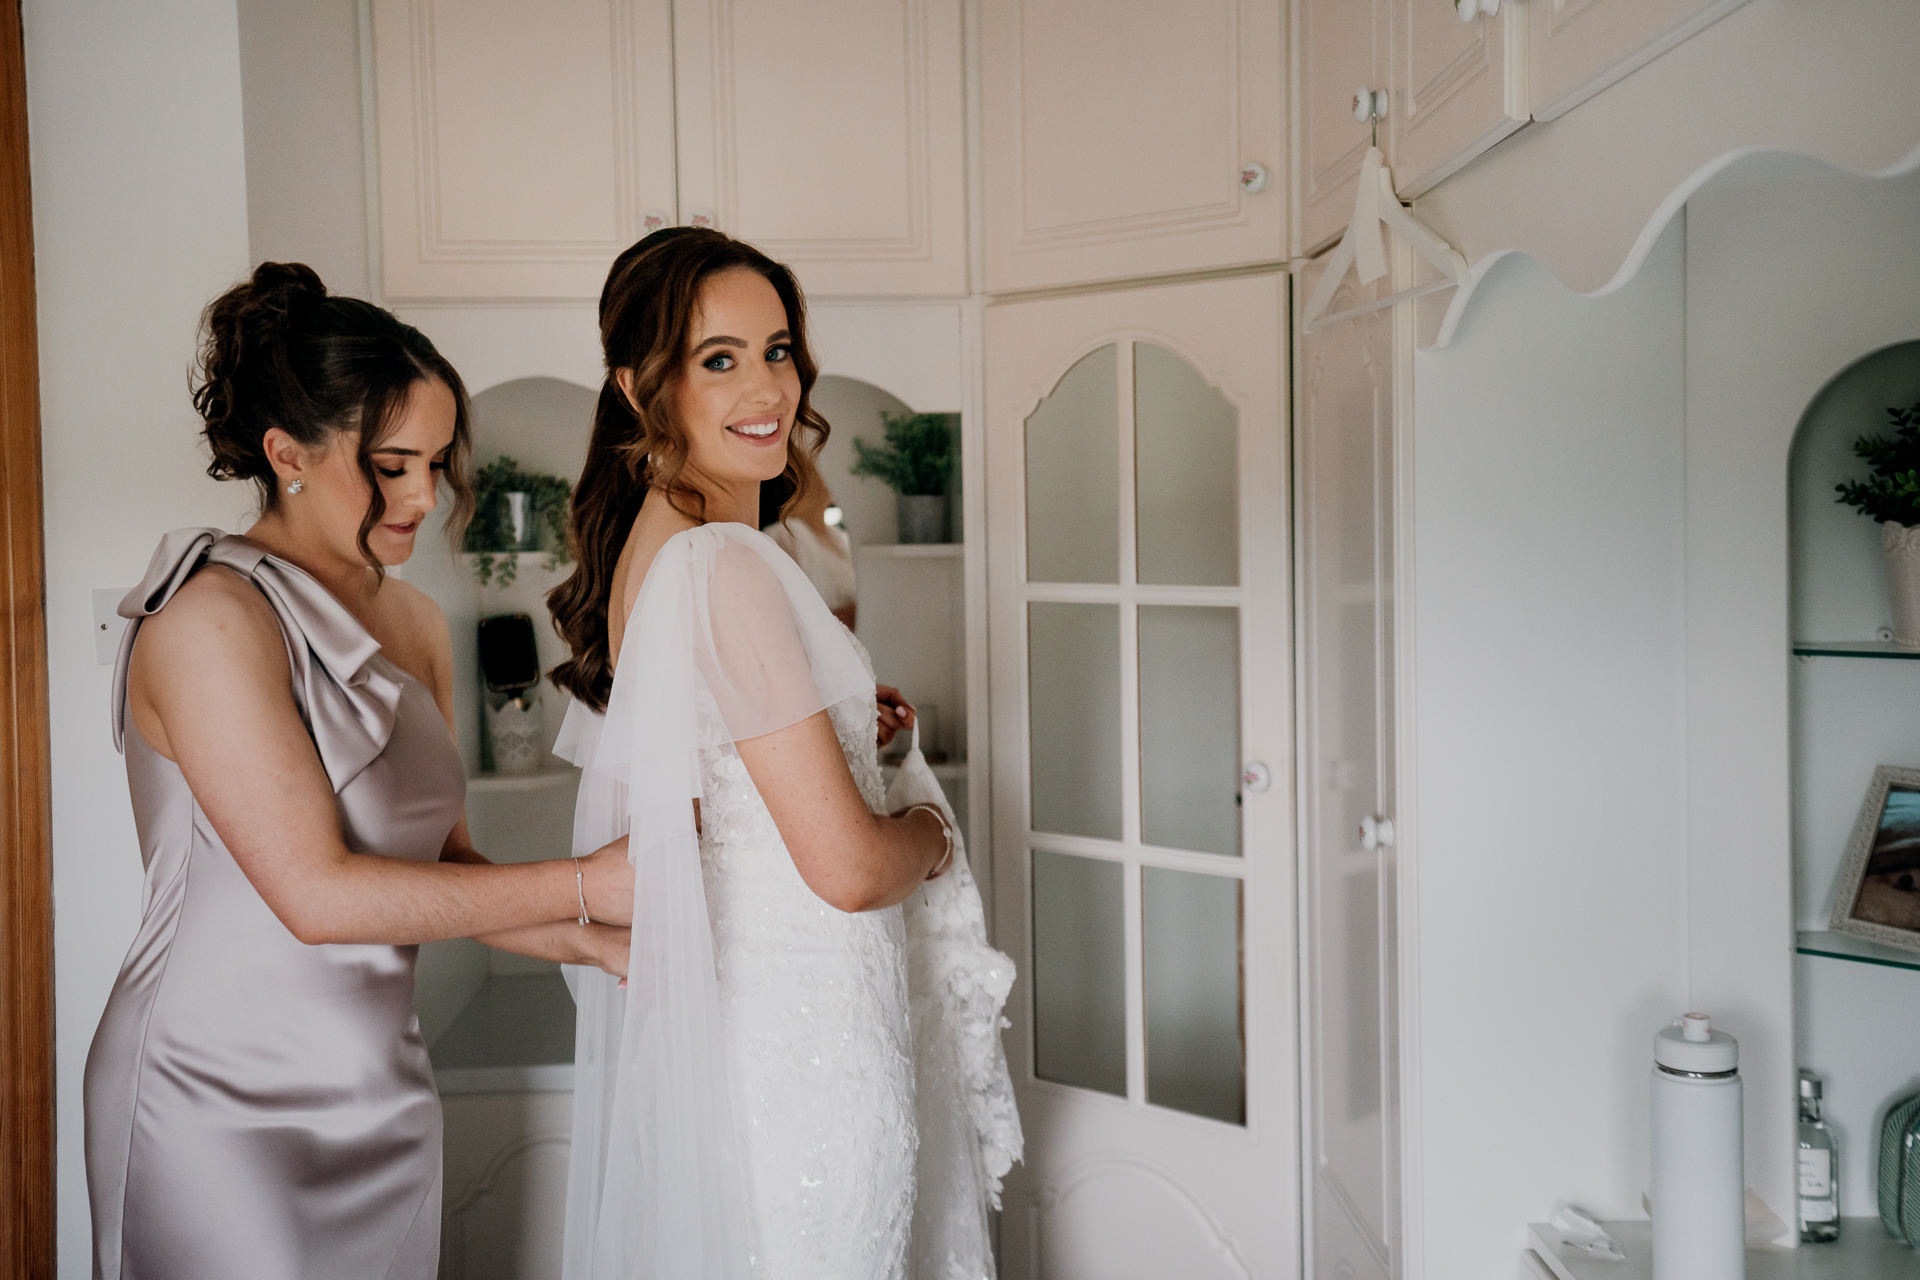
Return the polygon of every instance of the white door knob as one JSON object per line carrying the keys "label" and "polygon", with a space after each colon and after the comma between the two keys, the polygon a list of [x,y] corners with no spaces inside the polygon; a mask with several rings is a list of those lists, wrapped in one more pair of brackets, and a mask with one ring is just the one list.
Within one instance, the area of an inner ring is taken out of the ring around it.
{"label": "white door knob", "polygon": [[1270,175],[1265,166],[1256,162],[1243,165],[1239,174],[1239,183],[1243,191],[1253,195],[1265,191],[1269,185]]}
{"label": "white door knob", "polygon": [[1371,852],[1378,848],[1391,848],[1394,843],[1394,825],[1391,819],[1371,815],[1363,818],[1359,826],[1360,843],[1363,850]]}
{"label": "white door knob", "polygon": [[1388,94],[1383,90],[1372,90],[1362,85],[1354,94],[1351,104],[1352,113],[1357,122],[1364,124],[1377,119],[1387,118]]}
{"label": "white door knob", "polygon": [[1263,762],[1255,761],[1246,765],[1241,776],[1241,783],[1247,792],[1257,794],[1268,790],[1272,782],[1272,772]]}

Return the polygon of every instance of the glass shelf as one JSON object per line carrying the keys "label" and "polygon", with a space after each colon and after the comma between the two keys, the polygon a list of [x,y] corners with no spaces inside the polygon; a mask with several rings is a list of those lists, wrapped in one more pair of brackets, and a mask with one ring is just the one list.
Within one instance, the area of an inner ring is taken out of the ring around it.
{"label": "glass shelf", "polygon": [[901,559],[910,558],[939,558],[960,557],[964,555],[965,543],[949,543],[927,544],[864,544],[855,549],[858,555]]}
{"label": "glass shelf", "polygon": [[1797,933],[1796,951],[1801,954],[1846,960],[1862,963],[1920,971],[1920,951],[1908,951],[1848,935],[1825,931],[1802,931]]}
{"label": "glass shelf", "polygon": [[1903,648],[1890,642],[1873,641],[1869,642],[1808,642],[1793,642],[1791,652],[1798,656],[1824,656],[1906,660],[1920,660],[1920,649]]}

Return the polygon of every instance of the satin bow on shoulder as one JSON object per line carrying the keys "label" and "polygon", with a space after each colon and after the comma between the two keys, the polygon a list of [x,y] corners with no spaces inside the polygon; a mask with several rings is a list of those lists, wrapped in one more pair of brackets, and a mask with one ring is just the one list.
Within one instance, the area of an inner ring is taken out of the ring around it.
{"label": "satin bow on shoulder", "polygon": [[295,697],[336,795],[384,750],[392,734],[403,687],[390,665],[372,662],[381,646],[345,606],[303,569],[271,555],[246,539],[211,528],[186,528],[167,533],[156,550],[142,581],[123,598],[116,612],[130,621],[120,644],[111,703],[115,748],[124,751],[123,718],[132,648],[142,620],[161,611],[202,564],[220,564],[248,577],[268,601],[280,621],[291,666]]}

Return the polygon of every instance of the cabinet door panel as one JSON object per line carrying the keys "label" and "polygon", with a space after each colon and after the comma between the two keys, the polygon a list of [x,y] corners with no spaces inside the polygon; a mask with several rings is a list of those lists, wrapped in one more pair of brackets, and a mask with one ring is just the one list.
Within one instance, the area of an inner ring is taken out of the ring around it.
{"label": "cabinet door panel", "polygon": [[[1386,0],[1295,0],[1294,114],[1297,122],[1295,150],[1296,253],[1312,252],[1338,238],[1352,216],[1355,180],[1366,151],[1375,136],[1373,126],[1355,119],[1353,99],[1358,88],[1386,89],[1388,78],[1388,12]],[[1387,122],[1380,122],[1379,137],[1385,152],[1390,134]]]}
{"label": "cabinet door panel", "polygon": [[374,0],[375,82],[380,160],[383,290],[390,301],[435,298],[596,298],[611,258],[642,233],[648,212],[667,217],[674,203],[671,29],[667,0],[551,0],[534,7],[513,0]]}
{"label": "cabinet door panel", "polygon": [[[995,291],[1272,261],[1285,257],[1280,0],[984,0],[982,62],[987,286]],[[1261,164],[1271,175],[1263,192],[1243,191],[1239,171],[1247,164]]]}
{"label": "cabinet door panel", "polygon": [[1406,199],[1426,191],[1527,122],[1526,103],[1513,53],[1524,23],[1519,3],[1505,4],[1499,17],[1480,16],[1470,23],[1461,23],[1451,5],[1432,0],[1395,0],[1393,99],[1390,120],[1396,189]]}
{"label": "cabinet door panel", "polygon": [[787,0],[676,0],[674,5],[678,116],[680,221],[691,224],[703,216],[793,266],[809,292],[818,295],[964,294],[967,290],[960,1],[956,0],[843,0],[831,5],[794,4]]}
{"label": "cabinet door panel", "polygon": [[[1299,561],[1297,638],[1301,675],[1302,908],[1305,1006],[1305,1093],[1314,1243],[1310,1275],[1382,1277],[1400,1275],[1397,930],[1396,860],[1392,844],[1362,836],[1365,820],[1395,818],[1393,440],[1395,339],[1392,310],[1355,317],[1300,338],[1294,455]],[[1352,308],[1391,288],[1391,278],[1336,294],[1333,309]],[[1303,292],[1317,282],[1317,269],[1301,278]]]}
{"label": "cabinet door panel", "polygon": [[1549,120],[1572,108],[1745,2],[1741,0],[1530,0],[1528,86],[1535,119]]}

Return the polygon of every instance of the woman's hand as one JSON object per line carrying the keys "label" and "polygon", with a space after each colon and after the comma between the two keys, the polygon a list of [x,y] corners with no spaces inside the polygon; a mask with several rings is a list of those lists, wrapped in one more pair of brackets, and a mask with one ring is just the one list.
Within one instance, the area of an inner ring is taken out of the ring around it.
{"label": "woman's hand", "polygon": [[587,913],[593,921],[625,927],[631,923],[633,907],[634,871],[628,860],[628,837],[623,836],[578,860],[583,880],[579,887],[584,894]]}
{"label": "woman's hand", "polygon": [[587,951],[587,962],[620,979],[623,986],[628,975],[631,941],[631,930],[625,927],[598,925],[589,925],[591,935]]}
{"label": "woman's hand", "polygon": [[878,724],[877,743],[879,748],[884,750],[901,730],[912,730],[916,716],[915,710],[898,690],[890,686],[876,685],[876,699],[878,710]]}

